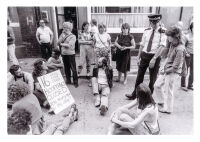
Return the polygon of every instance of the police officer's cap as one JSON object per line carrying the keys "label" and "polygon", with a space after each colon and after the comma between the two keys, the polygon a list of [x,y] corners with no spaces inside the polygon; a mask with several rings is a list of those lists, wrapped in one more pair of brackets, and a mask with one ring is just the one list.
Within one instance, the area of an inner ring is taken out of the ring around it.
{"label": "police officer's cap", "polygon": [[151,21],[157,22],[161,20],[162,16],[161,14],[152,14],[148,16],[150,22]]}

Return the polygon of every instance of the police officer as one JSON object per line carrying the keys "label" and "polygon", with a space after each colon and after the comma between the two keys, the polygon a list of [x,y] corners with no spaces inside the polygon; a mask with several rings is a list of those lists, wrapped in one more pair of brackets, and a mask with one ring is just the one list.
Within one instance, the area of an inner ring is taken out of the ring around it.
{"label": "police officer", "polygon": [[149,72],[150,78],[149,87],[153,94],[153,86],[156,80],[159,69],[160,59],[160,55],[163,49],[166,45],[166,41],[167,37],[165,34],[165,28],[161,25],[159,21],[161,20],[162,16],[163,15],[157,14],[153,14],[155,15],[150,15],[148,16],[150,24],[150,27],[146,29],[145,30],[141,41],[138,55],[137,59],[138,65],[139,66],[134,90],[132,93],[133,94],[126,94],[126,97],[129,99],[135,99],[136,97],[136,89],[139,84],[143,82],[144,76],[147,69],[149,66]]}

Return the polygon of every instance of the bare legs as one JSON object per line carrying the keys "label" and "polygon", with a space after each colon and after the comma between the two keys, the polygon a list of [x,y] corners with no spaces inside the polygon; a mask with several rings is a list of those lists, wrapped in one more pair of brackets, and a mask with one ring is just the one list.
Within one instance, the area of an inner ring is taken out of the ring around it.
{"label": "bare legs", "polygon": [[[116,82],[120,82],[121,76],[122,76],[122,72],[119,72],[118,70],[118,80],[117,78]],[[123,84],[127,84],[127,72],[125,72],[124,75],[124,80]]]}

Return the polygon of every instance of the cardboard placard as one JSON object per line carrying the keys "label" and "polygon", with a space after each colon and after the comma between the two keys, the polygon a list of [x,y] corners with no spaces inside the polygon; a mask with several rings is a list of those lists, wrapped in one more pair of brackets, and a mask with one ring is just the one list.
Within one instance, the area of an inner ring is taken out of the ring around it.
{"label": "cardboard placard", "polygon": [[57,114],[68,107],[74,103],[75,103],[74,99],[71,94],[67,86],[66,85],[64,80],[61,74],[60,70],[59,70],[52,72],[37,78],[49,103],[51,107],[55,113],[56,114]]}

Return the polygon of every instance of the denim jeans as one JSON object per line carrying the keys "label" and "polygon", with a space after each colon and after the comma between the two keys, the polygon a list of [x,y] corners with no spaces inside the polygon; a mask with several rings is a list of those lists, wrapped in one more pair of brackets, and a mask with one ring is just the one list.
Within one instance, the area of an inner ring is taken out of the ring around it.
{"label": "denim jeans", "polygon": [[100,84],[98,84],[97,80],[98,79],[93,77],[92,80],[92,86],[93,94],[98,94],[97,99],[99,99],[101,103],[101,105],[103,105],[107,107],[108,109],[108,97],[110,93],[110,89],[108,85]]}
{"label": "denim jeans", "polygon": [[175,73],[169,73],[171,74],[159,75],[159,76],[154,86],[155,90],[154,95],[153,95],[156,102],[157,103],[164,104],[164,110],[166,110],[168,112],[173,112],[174,96],[174,89],[175,81],[178,80],[179,74]]}
{"label": "denim jeans", "polygon": [[[190,57],[186,57],[185,59],[186,61],[187,69],[188,71],[188,67],[190,69],[189,72],[189,77],[187,86],[189,87],[193,87],[193,54],[190,54]],[[186,83],[186,77],[182,76],[184,77],[181,77],[181,87],[186,87],[185,81]]]}

